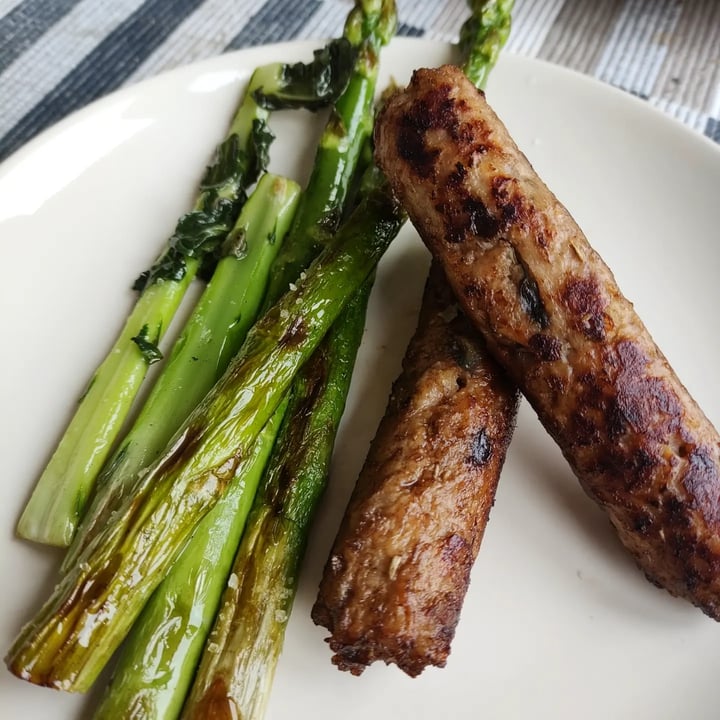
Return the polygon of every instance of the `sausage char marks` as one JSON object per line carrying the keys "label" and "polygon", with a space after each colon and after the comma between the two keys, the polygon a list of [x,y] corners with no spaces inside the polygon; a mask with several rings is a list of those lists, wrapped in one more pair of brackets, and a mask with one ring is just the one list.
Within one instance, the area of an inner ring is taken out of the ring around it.
{"label": "sausage char marks", "polygon": [[480,336],[461,312],[438,266],[434,264],[427,283],[417,330],[409,345],[400,377],[396,380],[386,412],[371,447],[328,560],[313,611],[313,620],[331,631],[329,641],[337,667],[358,674],[372,661],[392,662],[414,677],[428,665],[445,665],[493,500],[502,464],[515,421],[518,393],[488,355]]}
{"label": "sausage char marks", "polygon": [[534,172],[480,92],[454,67],[416,71],[409,87],[389,99],[376,126],[376,156],[425,243],[442,264],[460,304],[485,337],[490,351],[518,384],[565,455],[585,490],[606,510],[621,539],[650,581],[694,603],[713,618],[720,619],[720,439],[716,430],[684,388],[615,281],[612,273],[593,249],[574,220]]}

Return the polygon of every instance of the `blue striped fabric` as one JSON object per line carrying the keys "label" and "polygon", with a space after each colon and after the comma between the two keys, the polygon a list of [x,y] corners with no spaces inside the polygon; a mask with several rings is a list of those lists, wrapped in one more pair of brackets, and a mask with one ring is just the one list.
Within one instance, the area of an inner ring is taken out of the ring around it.
{"label": "blue striped fabric", "polygon": [[34,43],[41,39],[42,35],[68,12],[80,0],[56,0],[52,2],[45,0],[25,0],[0,19],[0,74],[4,71],[15,59]]}
{"label": "blue striped fabric", "polygon": [[[242,47],[297,38],[338,34],[351,0],[61,0],[0,0],[0,153],[0,161],[38,133],[72,111],[117,88],[169,68]],[[601,79],[643,99],[720,143],[720,4],[719,0],[516,0],[513,31],[506,50],[562,64]],[[467,11],[465,0],[397,0],[400,18],[399,35],[454,41]]]}
{"label": "blue striped fabric", "polygon": [[398,35],[408,37],[422,37],[425,31],[421,28],[416,27],[405,22],[400,22],[397,29]]}
{"label": "blue striped fabric", "polygon": [[299,31],[312,17],[322,5],[321,0],[305,0],[294,8],[292,13],[288,14],[288,3],[284,0],[268,0],[255,15],[250,18],[247,23],[228,45],[226,50],[235,50],[243,47],[264,44],[292,39],[297,35]]}
{"label": "blue striped fabric", "polygon": [[720,120],[713,118],[709,118],[705,130],[705,134],[710,138],[716,142],[720,143]]}
{"label": "blue striped fabric", "polygon": [[22,117],[0,142],[0,157],[11,152],[54,122],[100,96],[117,88],[148,55],[167,38],[170,33],[203,0],[148,0],[103,40],[45,96]]}

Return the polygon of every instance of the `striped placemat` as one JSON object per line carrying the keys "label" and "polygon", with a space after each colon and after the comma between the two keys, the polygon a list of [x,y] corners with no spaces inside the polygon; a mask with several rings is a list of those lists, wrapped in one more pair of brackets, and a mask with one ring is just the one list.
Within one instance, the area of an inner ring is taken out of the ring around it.
{"label": "striped placemat", "polygon": [[[72,111],[113,90],[171,68],[241,47],[294,39],[338,35],[351,0],[84,0],[0,0],[0,161],[34,136]],[[508,51],[555,62],[586,73],[642,98],[692,128],[720,143],[720,0],[517,0]],[[401,35],[454,40],[468,10],[464,0],[398,0]]]}

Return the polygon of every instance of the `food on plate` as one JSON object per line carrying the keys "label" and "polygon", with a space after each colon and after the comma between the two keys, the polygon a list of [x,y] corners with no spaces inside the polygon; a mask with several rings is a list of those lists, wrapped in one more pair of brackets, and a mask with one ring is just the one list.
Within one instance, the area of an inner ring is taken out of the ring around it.
{"label": "food on plate", "polygon": [[[327,562],[313,614],[315,622],[329,629],[335,664],[358,675],[373,660],[393,662],[410,675],[417,675],[428,665],[445,665],[469,581],[471,568],[482,539],[516,414],[516,393],[494,362],[490,360],[477,332],[457,308],[441,268],[433,266],[423,296],[419,322],[377,437],[374,441]],[[472,3],[472,14],[461,28],[459,45],[465,73],[478,87],[483,87],[509,34],[513,0],[486,0]]]}
{"label": "food on plate", "polygon": [[[218,145],[215,158],[204,174],[193,209],[180,218],[164,250],[149,270],[140,274],[133,286],[140,294],[113,347],[93,375],[75,413],[18,522],[17,531],[22,538],[67,547],[73,539],[99,472],[105,463],[142,384],[149,366],[163,357],[157,345],[170,324],[193,278],[202,270],[207,275],[217,261],[216,254],[233,227],[246,198],[246,192],[267,168],[269,146],[273,138],[268,126],[269,109],[307,107],[314,109],[332,103],[345,90],[357,53],[345,37],[316,52],[313,62],[289,65],[279,62],[256,68],[223,142]],[[145,447],[136,443],[128,463],[136,469],[155,460],[173,432],[166,437],[157,436]],[[100,487],[101,498],[96,499],[91,524],[104,522],[109,493]],[[178,412],[183,420],[192,407],[179,405]],[[106,482],[116,488],[120,483],[116,475]],[[73,555],[86,543],[81,538]],[[92,525],[82,533],[93,535]]]}
{"label": "food on plate", "polygon": [[87,691],[117,647],[190,536],[196,524],[211,509],[236,476],[237,467],[248,459],[256,438],[281,401],[302,364],[308,360],[351,297],[360,288],[405,220],[385,183],[370,186],[356,210],[295,287],[286,293],[252,328],[240,352],[221,379],[183,425],[168,448],[139,481],[132,496],[121,507],[116,516],[79,557],[77,564],[63,576],[47,603],[17,637],[6,658],[9,669],[18,676],[38,684],[73,691]]}
{"label": "food on plate", "polygon": [[[588,493],[602,505],[647,576],[720,620],[718,565],[718,433],[688,395],[572,219],[537,177],[482,98],[455,67],[416,72],[409,90],[393,96],[378,128],[378,158],[435,256],[424,295],[420,321],[327,564],[312,618],[330,629],[335,665],[358,675],[374,659],[395,663],[411,676],[446,662],[515,421],[519,384],[568,458]],[[245,202],[246,185],[261,177],[241,216],[253,215],[262,241],[275,247],[259,261],[250,325],[265,289],[265,271],[277,251],[261,319],[228,371],[166,446],[160,440],[140,469],[125,470],[67,557],[63,578],[40,613],[21,633],[6,658],[12,672],[32,682],[72,691],[86,691],[124,637],[127,642],[98,718],[143,713],[154,717],[263,716],[284,635],[311,520],[325,483],[363,326],[373,267],[406,217],[381,173],[371,166],[365,174],[379,52],[395,30],[393,0],[357,0],[341,37],[307,65],[282,66],[283,88],[257,84],[271,69],[261,67],[251,79],[252,126],[230,136],[203,182],[201,199],[186,223],[203,218],[194,241],[183,235],[167,260],[179,276],[170,278],[164,259],[139,281],[139,290],[152,289],[155,279],[178,282],[176,300],[201,264],[219,274],[218,235]],[[265,173],[271,138],[264,124],[268,111],[284,107],[317,107],[335,101],[288,245],[279,247],[299,190],[292,181]],[[460,32],[466,75],[481,87],[507,36],[512,0],[472,2],[473,15]],[[76,513],[69,526],[61,514],[50,531],[61,544],[69,538],[88,490],[86,481],[69,489]],[[236,260],[256,257],[241,221],[221,247]],[[148,324],[129,341],[146,365],[161,357]],[[50,496],[41,489],[28,528],[42,520]],[[281,224],[270,209],[272,184],[288,215]],[[201,241],[210,240],[203,262],[183,244]],[[200,662],[201,649],[219,601],[220,609]],[[235,348],[222,344],[226,362]],[[326,86],[325,70],[337,71]]]}
{"label": "food on plate", "polygon": [[[63,579],[37,617],[23,630],[6,659],[12,671],[30,681],[72,691],[86,690],[149,598],[136,632],[130,637],[99,715],[112,717],[142,710],[156,717],[175,716],[184,699],[208,622],[220,596],[210,592],[228,582],[246,590],[221,608],[224,615],[246,615],[258,637],[253,641],[243,632],[248,666],[265,680],[244,695],[258,717],[265,704],[293,599],[293,590],[312,513],[326,481],[335,432],[343,410],[354,359],[362,335],[373,266],[406,219],[382,175],[372,166],[369,141],[380,52],[394,34],[396,15],[394,0],[358,0],[348,15],[343,36],[308,65],[285,66],[281,103],[273,96],[267,68],[255,71],[244,101],[265,110],[298,105],[286,96],[300,97],[299,106],[334,105],[318,147],[314,168],[285,245],[279,247],[297,198],[297,186],[284,180],[291,197],[282,224],[273,215],[266,196],[281,180],[264,174],[245,210],[264,226],[257,248],[248,248],[251,234],[245,224],[236,228],[223,245],[237,263],[247,265],[264,241],[275,245],[254,275],[253,301],[264,294],[265,317],[254,325],[242,350],[222,379],[180,428],[156,460],[143,444],[141,461],[121,447],[116,482],[110,483],[65,563]],[[230,202],[211,180],[223,170],[235,175],[236,154],[245,159],[235,124],[205,182]],[[232,555],[257,484],[260,488],[230,580],[221,568]],[[286,614],[266,602],[269,623],[256,615],[255,593],[263,593],[269,587]],[[271,138],[263,123],[251,124],[264,143],[259,173],[265,170]],[[216,653],[221,636],[215,633],[205,652],[224,667],[224,653]],[[192,254],[178,259],[188,277],[187,264],[197,265]],[[230,690],[249,686],[243,675],[230,683]],[[237,651],[237,638],[231,635],[226,657]],[[278,249],[265,287],[263,272]],[[275,587],[282,566],[287,582]],[[328,68],[345,79],[329,81]],[[253,316],[246,310],[241,320],[248,325]],[[183,335],[180,350],[191,352]],[[192,585],[186,592],[180,572]],[[204,663],[212,674],[218,663]],[[265,201],[265,216],[256,212]],[[210,319],[202,312],[198,324]]]}
{"label": "food on plate", "polygon": [[99,475],[93,493],[63,560],[61,572],[70,569],[84,549],[111,520],[113,514],[131,493],[138,473],[158,457],[182,423],[220,377],[240,347],[249,329],[258,316],[270,268],[281,248],[298,203],[300,188],[294,181],[265,172],[247,200],[229,237],[222,244],[222,256],[193,311],[164,363],[136,418]]}
{"label": "food on plate", "polygon": [[[134,475],[124,475],[147,442],[181,423],[187,413],[179,416],[162,412],[177,409],[195,397],[196,405],[225,369],[257,317],[269,268],[284,240],[299,198],[299,185],[287,179],[266,172],[244,205],[230,244],[236,249],[221,260],[177,341],[138,418],[124,440],[103,492],[104,506],[93,504],[88,512],[97,509],[91,523],[83,523],[65,558],[64,571],[72,568],[80,553],[109,522],[132,488]],[[231,483],[211,511],[202,518],[184,549],[153,594],[127,636],[113,670],[112,678],[94,719],[132,717],[141,711],[158,720],[169,718],[180,710],[223,591],[253,498],[280,424],[272,419],[266,423],[243,466],[242,478]],[[187,396],[179,404],[176,399],[178,395]]]}
{"label": "food on plate", "polygon": [[390,98],[376,124],[376,157],[431,252],[440,260],[460,305],[483,334],[493,355],[520,387],[563,452],[587,493],[606,511],[621,540],[649,579],[675,595],[688,599],[713,618],[720,619],[720,437],[674,373],[607,268],[568,213],[537,176],[481,94],[456,67],[445,66],[437,70],[416,70],[408,88]]}
{"label": "food on plate", "polygon": [[312,614],[315,622],[329,629],[334,664],[357,675],[374,660],[392,662],[414,677],[428,665],[445,666],[470,578],[470,571],[479,549],[516,416],[518,392],[489,357],[477,332],[458,307],[438,264],[433,265],[427,284],[418,327],[406,353],[402,373],[393,386],[389,405],[367,457],[328,560]]}

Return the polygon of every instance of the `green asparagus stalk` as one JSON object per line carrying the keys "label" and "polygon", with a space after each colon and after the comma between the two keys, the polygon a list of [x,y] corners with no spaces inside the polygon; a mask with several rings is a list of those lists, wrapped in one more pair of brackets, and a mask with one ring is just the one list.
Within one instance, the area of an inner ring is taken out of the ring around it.
{"label": "green asparagus stalk", "polygon": [[266,173],[246,203],[234,228],[223,246],[225,257],[221,260],[175,346],[133,426],[98,478],[93,497],[65,558],[63,572],[71,567],[87,544],[108,521],[113,510],[121,504],[137,472],[157,458],[179,426],[219,378],[242,343],[259,310],[270,265],[276,256],[292,219],[300,193],[298,183]]}
{"label": "green asparagus stalk", "polygon": [[232,227],[244,198],[243,189],[257,177],[268,140],[264,124],[269,112],[255,102],[252,90],[266,85],[281,72],[281,64],[257,70],[233,120],[226,139],[218,148],[216,162],[206,171],[194,209],[180,219],[166,250],[154,265],[135,282],[141,293],[118,338],[105,359],[95,372],[56,450],[42,475],[18,523],[17,532],[22,538],[66,547],[71,541],[95,479],[106,459],[151,363],[160,358],[157,346],[206,253],[211,252]]}
{"label": "green asparagus stalk", "polygon": [[259,433],[281,401],[297,371],[311,355],[351,297],[363,283],[404,221],[386,182],[370,189],[352,216],[302,278],[249,332],[245,344],[224,375],[182,426],[162,456],[140,476],[134,490],[113,519],[80,556],[76,565],[63,577],[45,606],[14,642],[5,660],[10,670],[18,676],[35,683],[72,691],[86,691],[119,644],[202,517],[213,507],[235,475],[240,462],[247,457]]}
{"label": "green asparagus stalk", "polygon": [[[246,462],[242,464],[227,491],[200,523],[169,574],[158,587],[143,610],[122,648],[111,681],[95,714],[96,720],[116,720],[120,718],[173,718],[179,715],[187,690],[191,683],[204,642],[217,611],[218,602],[226,583],[251,504],[271,451],[279,426],[278,412],[263,428]],[[288,403],[284,402],[279,409],[280,413]]]}
{"label": "green asparagus stalk", "polygon": [[269,466],[255,500],[233,568],[232,581],[226,588],[218,618],[210,636],[182,717],[191,720],[210,717],[236,717],[253,720],[263,717],[293,601],[310,518],[325,485],[336,432],[342,415],[355,357],[363,333],[367,301],[372,283],[366,281],[293,383],[290,402]]}
{"label": "green asparagus stalk", "polygon": [[302,198],[287,240],[272,267],[264,306],[269,307],[281,296],[332,237],[341,221],[345,203],[363,146],[373,127],[373,106],[381,48],[388,43],[395,31],[396,15],[394,3],[390,0],[357,0],[345,23],[344,36],[355,49],[357,54],[351,77],[346,89],[332,108],[330,118],[320,140],[308,186]]}
{"label": "green asparagus stalk", "polygon": [[[367,136],[372,124],[362,116],[371,110],[377,71],[377,51],[391,33],[387,21],[379,24],[373,20],[363,20],[361,13],[367,8],[374,11],[372,4],[358,4],[349,15],[345,28],[345,37],[329,45],[325,52],[343,52],[351,47],[353,64],[349,84],[334,109],[318,150],[315,167],[289,239],[283,247],[294,246],[294,263],[278,262],[275,266],[275,285],[273,301],[286,290],[337,228],[348,191],[349,179],[356,167],[359,147]],[[198,659],[193,646],[204,641],[207,630],[200,626],[191,639],[190,633],[167,635],[162,628],[173,607],[183,607],[186,611],[176,616],[176,623],[189,630],[187,616],[199,613],[198,605],[207,608],[213,604],[203,587],[201,594],[193,582],[186,583],[183,595],[165,589],[183,585],[183,580],[172,581],[177,575],[181,578],[192,572],[191,563],[185,561],[189,553],[198,558],[208,553],[200,550],[198,539],[203,537],[198,531],[167,579],[157,590],[150,601],[152,612],[145,610],[130,634],[129,644],[120,659],[113,682],[100,711],[99,717],[124,716],[141,702],[155,719],[177,717],[176,705],[185,697],[189,680],[185,673],[167,673],[158,678],[146,666],[146,658],[156,656],[157,638],[162,637],[165,644],[162,656],[165,660],[172,655],[175,666],[191,667],[193,658]],[[255,92],[257,101],[274,109],[281,106],[277,99],[268,99],[263,89]],[[315,230],[320,222],[323,228],[322,244],[316,241]],[[273,421],[279,423],[284,415],[284,406],[276,411]],[[315,86],[322,80],[318,78],[309,82],[312,92],[321,93]],[[217,577],[228,575],[229,568],[217,567]],[[303,82],[299,75],[292,78],[292,85],[301,86]],[[222,588],[218,588],[214,601],[217,606]],[[299,66],[289,66],[288,76],[293,74]],[[214,510],[203,522],[201,528],[215,514]],[[337,136],[339,132],[347,134],[347,138]],[[342,62],[325,63],[332,67]],[[153,618],[158,624],[155,630],[152,624]],[[233,551],[238,545],[235,537]],[[306,71],[300,66],[300,75]]]}
{"label": "green asparagus stalk", "polygon": [[150,365],[162,358],[158,345],[194,276],[205,265],[213,265],[215,251],[232,227],[245,199],[244,190],[254,182],[267,165],[268,149],[272,137],[266,125],[270,107],[308,107],[314,109],[334,102],[347,86],[356,51],[345,43],[332,43],[308,64],[274,63],[257,69],[251,78],[242,103],[233,120],[227,137],[218,148],[214,164],[208,168],[192,211],[181,217],[166,249],[150,269],[140,275],[133,287],[142,293],[109,354],[95,372],[64,435],[36,487],[18,523],[17,532],[20,537],[66,547],[73,537],[94,482],[105,462]]}
{"label": "green asparagus stalk", "polygon": [[[240,578],[236,586],[227,588],[217,620],[182,717],[234,716],[259,720],[264,714],[295,593],[296,580],[305,545],[311,515],[326,483],[336,431],[343,412],[355,357],[362,336],[366,306],[372,284],[369,280],[353,299],[322,344],[294,380],[289,409],[260,492],[254,504],[231,577]],[[342,207],[333,185],[340,173],[334,167],[344,148],[335,123],[331,121],[321,142],[305,204],[296,215],[297,234],[306,237],[305,243],[287,242],[268,292],[270,299],[293,279],[335,224]],[[366,63],[358,79],[364,91],[370,76],[373,91],[351,95],[352,81],[341,101],[342,117],[353,121],[355,142],[340,189],[347,199],[353,170],[367,145],[373,122],[372,102],[380,47],[394,35],[396,16],[394,2],[377,3],[357,3],[355,17],[351,16],[345,28],[377,28],[366,44]],[[366,174],[366,188],[382,180],[377,170]],[[316,230],[302,221],[314,219]]]}
{"label": "green asparagus stalk", "polygon": [[511,26],[511,16],[515,0],[467,0],[472,14],[461,27],[459,45],[463,60],[463,70],[468,78],[480,89],[484,89],[491,71],[495,65],[502,49],[509,37]]}

